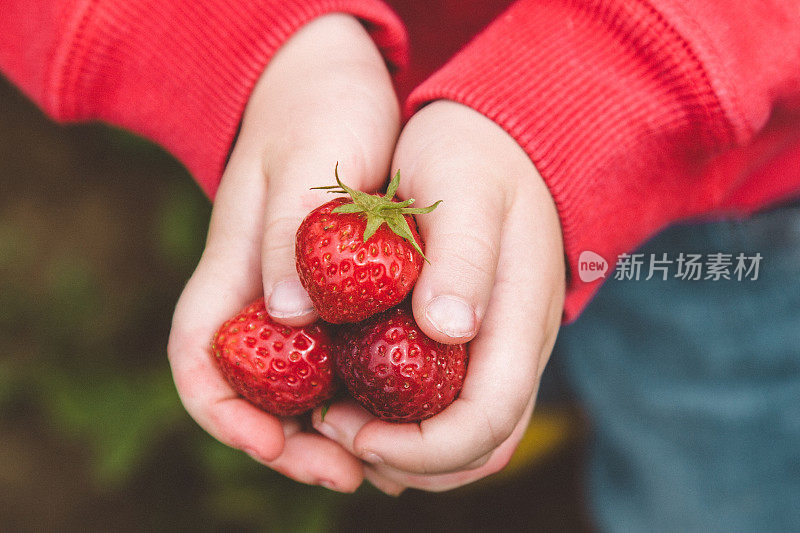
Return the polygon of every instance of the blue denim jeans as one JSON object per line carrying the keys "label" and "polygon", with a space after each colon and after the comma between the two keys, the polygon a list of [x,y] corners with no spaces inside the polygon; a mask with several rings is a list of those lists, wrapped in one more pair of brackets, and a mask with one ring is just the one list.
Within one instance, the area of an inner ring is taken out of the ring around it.
{"label": "blue denim jeans", "polygon": [[[781,532],[800,531],[800,203],[757,214],[752,219],[677,226],[662,232],[639,250],[645,261],[640,279],[608,280],[577,322],[562,329],[558,345],[567,378],[587,410],[593,425],[587,483],[591,510],[600,530],[620,532],[659,531]],[[676,263],[665,281],[660,273],[645,281],[649,256],[676,259],[681,254],[741,253],[762,255],[757,279],[684,280],[676,276]]]}

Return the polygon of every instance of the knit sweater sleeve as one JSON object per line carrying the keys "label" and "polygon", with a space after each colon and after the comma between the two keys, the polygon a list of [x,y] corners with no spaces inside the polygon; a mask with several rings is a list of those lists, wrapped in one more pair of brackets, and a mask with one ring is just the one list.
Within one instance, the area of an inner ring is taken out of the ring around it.
{"label": "knit sweater sleeve", "polygon": [[164,146],[183,162],[207,194],[213,197],[246,103],[256,81],[278,48],[301,26],[315,17],[332,12],[348,13],[362,20],[391,67],[397,67],[407,59],[405,29],[392,11],[378,0],[5,0],[0,18],[0,70],[52,117],[61,121],[101,120],[134,131]]}
{"label": "knit sweater sleeve", "polygon": [[519,0],[411,95],[406,105],[408,114],[435,99],[452,99],[474,108],[503,127],[529,155],[548,186],[559,212],[570,274],[564,320],[574,320],[603,281],[582,282],[577,262],[582,251],[592,251],[604,257],[612,270],[618,257],[673,221],[718,210],[737,184],[722,172],[708,172],[709,165],[725,153],[748,144],[766,124],[775,106],[800,95],[800,4],[795,0],[708,0]]}

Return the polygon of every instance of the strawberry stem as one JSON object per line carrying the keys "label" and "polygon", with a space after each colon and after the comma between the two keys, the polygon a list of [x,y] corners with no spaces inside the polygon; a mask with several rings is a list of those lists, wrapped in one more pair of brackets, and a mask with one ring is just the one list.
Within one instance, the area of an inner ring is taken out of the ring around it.
{"label": "strawberry stem", "polygon": [[441,199],[428,207],[420,208],[413,208],[409,207],[416,200],[410,199],[398,202],[393,200],[399,186],[400,178],[399,168],[390,181],[384,195],[374,194],[368,194],[351,188],[342,182],[338,174],[338,160],[334,172],[337,185],[313,187],[314,190],[324,190],[329,193],[348,194],[353,202],[340,205],[333,209],[333,213],[341,214],[346,213],[364,213],[367,219],[366,227],[362,238],[365,243],[371,238],[380,226],[385,223],[396,234],[411,244],[426,262],[430,263],[415,239],[404,215],[426,214],[434,210],[441,203]]}

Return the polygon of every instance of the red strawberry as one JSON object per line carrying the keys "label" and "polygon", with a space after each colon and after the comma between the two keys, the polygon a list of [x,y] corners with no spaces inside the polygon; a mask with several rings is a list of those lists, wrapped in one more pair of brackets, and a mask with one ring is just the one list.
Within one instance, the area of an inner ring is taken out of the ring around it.
{"label": "red strawberry", "polygon": [[465,345],[445,345],[432,340],[423,333],[414,320],[410,306],[406,303],[356,325],[350,326],[344,333],[344,341],[336,357],[337,370],[351,395],[363,406],[377,417],[388,421],[403,422],[423,420],[436,414],[452,403],[461,390],[466,371],[468,357]]}
{"label": "red strawberry", "polygon": [[212,344],[212,352],[222,372],[235,391],[255,405],[270,413],[280,416],[291,416],[300,414],[316,407],[332,396],[335,389],[332,354],[332,342],[324,325],[318,323],[298,328],[282,325],[271,320],[261,298],[224,323],[215,335]]}
{"label": "red strawberry", "polygon": [[408,208],[414,199],[398,202],[392,200],[400,180],[399,171],[391,181],[385,195],[371,195],[349,188],[338,179],[338,169],[335,176],[339,187],[319,187],[334,192],[348,193],[349,197],[335,199],[313,210],[300,225],[296,237],[296,265],[300,280],[319,314],[324,320],[334,323],[358,322],[400,303],[414,286],[425,258],[421,249],[422,242],[412,215],[430,212],[439,202],[427,208]]}

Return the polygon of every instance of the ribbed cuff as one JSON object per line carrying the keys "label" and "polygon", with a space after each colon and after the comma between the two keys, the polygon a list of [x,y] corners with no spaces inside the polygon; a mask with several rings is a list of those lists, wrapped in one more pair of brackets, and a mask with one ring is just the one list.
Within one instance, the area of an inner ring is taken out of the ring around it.
{"label": "ribbed cuff", "polygon": [[71,40],[62,45],[63,54],[52,81],[57,96],[51,112],[60,120],[100,119],[138,133],[162,145],[184,163],[210,197],[214,196],[227,156],[252,89],[270,59],[281,45],[305,23],[326,13],[339,12],[353,15],[362,20],[391,68],[401,66],[407,58],[407,38],[401,22],[385,4],[375,0],[128,0],[124,2],[99,1],[88,3]]}
{"label": "ribbed cuff", "polygon": [[691,188],[690,169],[715,148],[733,142],[733,132],[700,62],[682,37],[648,3],[638,0],[577,0],[545,1],[519,0],[444,67],[414,91],[407,102],[407,114],[436,99],[450,99],[474,108],[503,127],[527,152],[549,188],[559,212],[570,276],[564,315],[565,321],[574,320],[599,287],[603,280],[581,281],[577,262],[582,251],[592,251],[605,258],[612,273],[619,253],[628,251],[673,220],[703,211],[710,197],[706,184]]}

